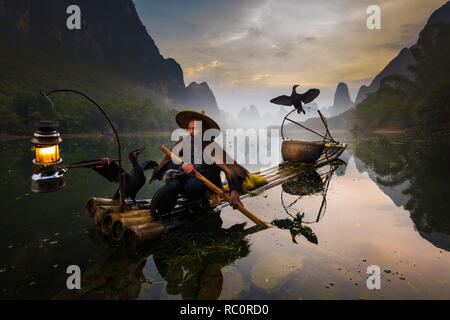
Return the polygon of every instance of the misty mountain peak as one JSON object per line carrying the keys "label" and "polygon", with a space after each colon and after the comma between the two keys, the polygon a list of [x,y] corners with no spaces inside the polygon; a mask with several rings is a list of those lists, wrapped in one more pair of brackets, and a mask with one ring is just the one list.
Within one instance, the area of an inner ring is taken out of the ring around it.
{"label": "misty mountain peak", "polygon": [[335,93],[333,106],[332,106],[334,114],[338,114],[342,112],[347,110],[353,106],[353,102],[352,102],[349,94],[349,90],[347,84],[340,82],[337,87]]}

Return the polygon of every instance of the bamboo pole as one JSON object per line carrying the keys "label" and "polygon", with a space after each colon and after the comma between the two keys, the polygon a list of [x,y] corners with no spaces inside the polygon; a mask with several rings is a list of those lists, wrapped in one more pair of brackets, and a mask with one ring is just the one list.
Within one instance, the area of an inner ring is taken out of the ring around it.
{"label": "bamboo pole", "polygon": [[275,166],[273,167],[267,168],[262,170],[258,170],[251,173],[253,174],[258,175],[264,175],[272,171],[274,171],[280,168],[278,167],[280,166]]}
{"label": "bamboo pole", "polygon": [[119,240],[122,238],[125,231],[132,226],[144,224],[149,223],[155,221],[154,217],[153,217],[149,215],[144,215],[146,216],[123,216],[113,223],[111,235],[114,240]]}
{"label": "bamboo pole", "polygon": [[[230,198],[225,192],[207,179],[197,171],[194,171],[194,176],[205,184],[209,188],[214,192],[220,196],[226,201],[229,202]],[[256,224],[261,224],[267,228],[271,226],[260,219],[242,205],[238,203],[238,210]],[[167,155],[173,159],[181,162],[181,159],[179,158],[163,145],[162,144],[161,150]]]}
{"label": "bamboo pole", "polygon": [[261,176],[262,177],[266,179],[266,180],[277,176],[283,175],[283,174],[291,171],[293,169],[289,168],[281,168],[277,171],[269,174]]}
{"label": "bamboo pole", "polygon": [[[304,167],[305,170],[299,171],[295,173],[285,176],[280,176],[275,179],[269,179],[268,184],[264,185],[257,189],[240,197],[241,200],[259,193],[285,182],[300,175],[308,170],[315,169],[323,166],[336,160],[343,152],[348,145],[344,144],[344,147],[339,149],[331,154],[328,159],[324,157],[321,161],[319,157],[317,162],[312,166]],[[225,203],[217,208],[221,209],[229,205]]]}
{"label": "bamboo pole", "polygon": [[[245,194],[240,197],[241,201],[242,200],[255,195],[259,194],[264,191],[278,185],[304,173],[306,171],[301,171],[285,176],[281,176],[265,185],[264,185],[257,189],[252,191],[253,192]],[[229,203],[223,203],[217,208],[221,209],[229,205]]]}

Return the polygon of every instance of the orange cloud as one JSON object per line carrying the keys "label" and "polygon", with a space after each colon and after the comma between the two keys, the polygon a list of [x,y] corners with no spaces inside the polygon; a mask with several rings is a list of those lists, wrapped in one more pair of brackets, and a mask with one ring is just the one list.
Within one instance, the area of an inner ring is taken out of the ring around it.
{"label": "orange cloud", "polygon": [[201,63],[197,63],[197,65],[196,67],[186,68],[185,71],[185,75],[189,77],[192,77],[195,73],[200,72],[208,68],[215,68],[220,66],[224,64],[220,61],[218,60],[214,60],[209,63],[205,64]]}

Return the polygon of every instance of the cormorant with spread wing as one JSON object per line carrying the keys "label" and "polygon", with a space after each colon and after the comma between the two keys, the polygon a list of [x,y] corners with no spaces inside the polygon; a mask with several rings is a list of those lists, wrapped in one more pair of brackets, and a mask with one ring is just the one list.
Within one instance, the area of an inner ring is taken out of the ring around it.
{"label": "cormorant with spread wing", "polygon": [[297,109],[297,113],[303,112],[305,115],[305,112],[302,106],[302,102],[305,104],[312,102],[320,93],[320,89],[310,89],[306,92],[302,94],[297,93],[296,88],[300,85],[293,85],[291,96],[284,95],[273,98],[270,102],[275,104],[289,106],[293,106]]}
{"label": "cormorant with spread wing", "polygon": [[[111,182],[119,182],[121,173],[125,173],[125,184],[123,189],[124,195],[124,199],[129,198],[136,202],[135,198],[137,193],[142,187],[145,184],[146,180],[144,173],[145,170],[154,169],[159,165],[153,160],[148,160],[140,164],[137,161],[138,155],[146,148],[141,148],[132,151],[129,155],[129,159],[133,167],[132,171],[128,173],[121,169],[115,161],[108,158],[80,162],[74,165],[76,166],[91,167],[101,175]],[[114,195],[112,199],[120,199],[120,187]]]}

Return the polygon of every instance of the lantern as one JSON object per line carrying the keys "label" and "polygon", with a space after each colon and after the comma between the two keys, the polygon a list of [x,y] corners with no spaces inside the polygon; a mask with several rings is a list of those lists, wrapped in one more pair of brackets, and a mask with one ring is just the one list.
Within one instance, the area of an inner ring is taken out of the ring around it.
{"label": "lantern", "polygon": [[35,159],[33,159],[33,163],[39,167],[33,170],[31,190],[34,192],[48,192],[55,191],[65,186],[63,171],[55,166],[62,161],[59,152],[59,145],[62,141],[60,134],[56,131],[57,125],[55,122],[47,120],[42,120],[34,124],[37,128],[36,132],[33,135],[31,142],[33,144],[35,152]]}

